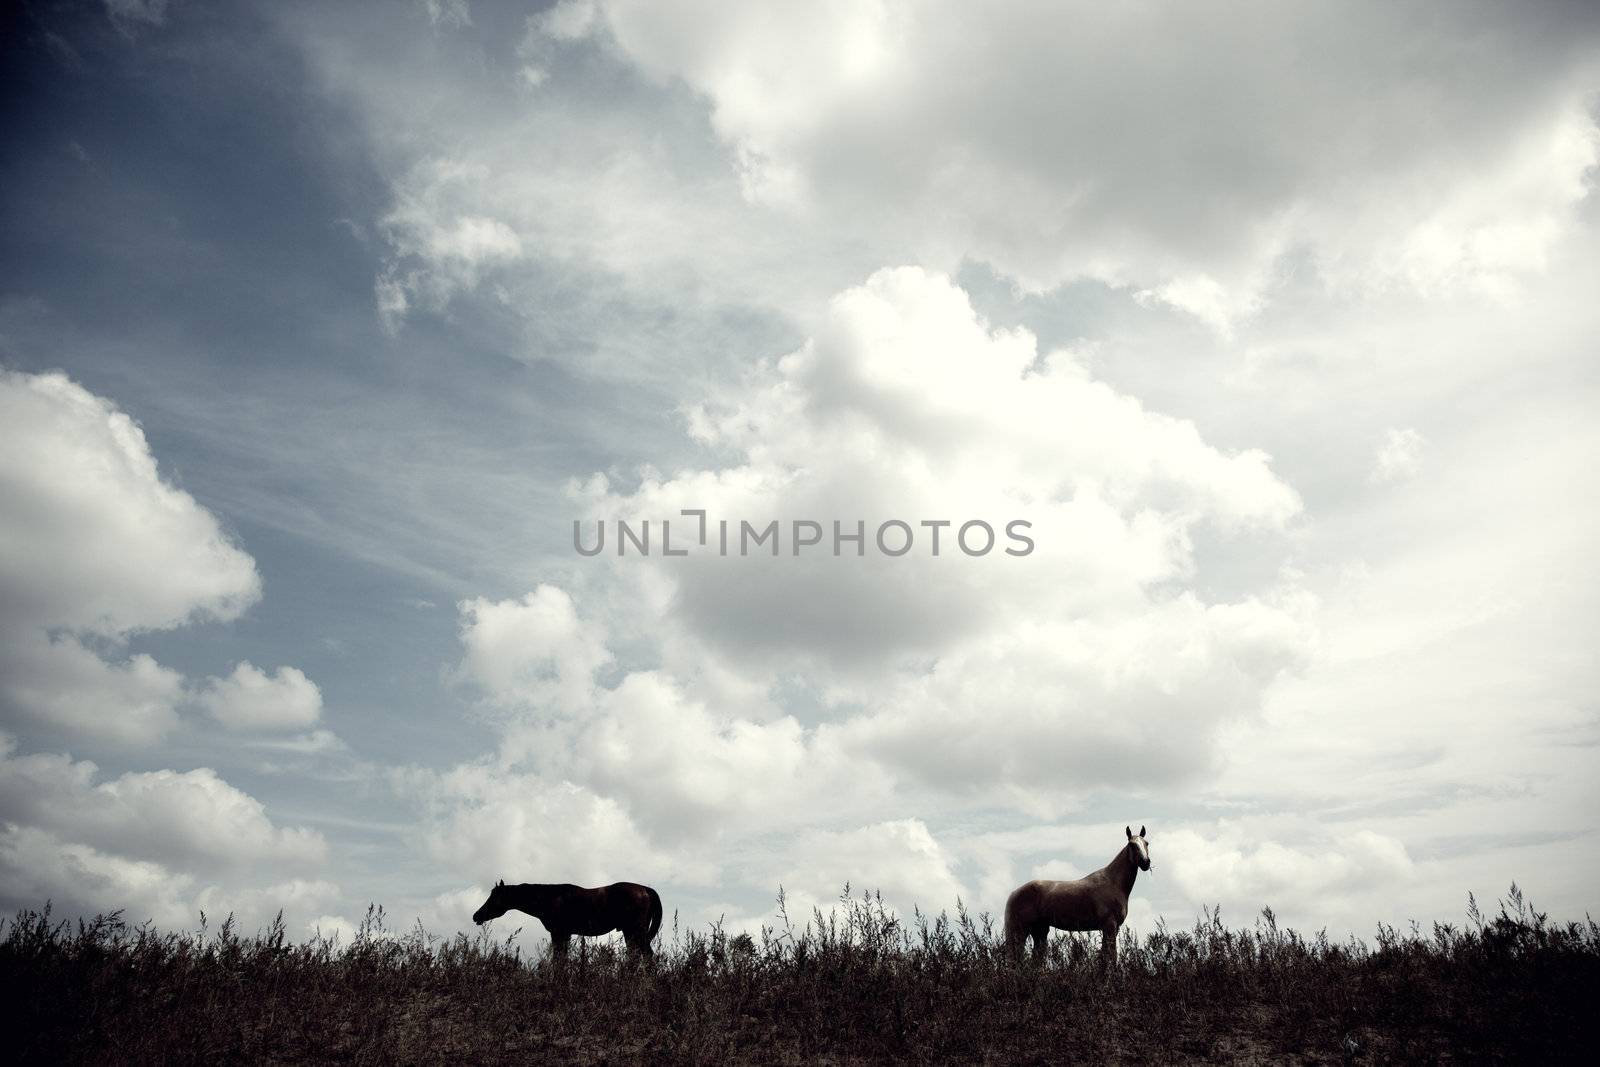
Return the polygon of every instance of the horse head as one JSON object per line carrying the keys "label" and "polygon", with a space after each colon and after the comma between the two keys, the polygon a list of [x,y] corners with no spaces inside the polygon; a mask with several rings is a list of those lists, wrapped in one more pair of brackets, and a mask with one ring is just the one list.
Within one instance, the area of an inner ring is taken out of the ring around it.
{"label": "horse head", "polygon": [[505,914],[510,908],[507,898],[505,883],[501,880],[496,882],[488,898],[472,916],[473,921],[479,925]]}
{"label": "horse head", "polygon": [[1140,830],[1136,836],[1130,827],[1125,827],[1130,855],[1130,859],[1142,870],[1147,872],[1151,870],[1151,865],[1148,842],[1145,835],[1147,829],[1142,825]]}

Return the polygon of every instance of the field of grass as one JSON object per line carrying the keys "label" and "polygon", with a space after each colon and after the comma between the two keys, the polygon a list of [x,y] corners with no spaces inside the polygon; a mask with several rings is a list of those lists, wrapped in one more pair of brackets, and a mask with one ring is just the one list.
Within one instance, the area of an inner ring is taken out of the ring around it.
{"label": "field of grass", "polygon": [[1190,929],[1124,937],[1119,963],[1102,972],[1094,940],[1060,935],[1044,968],[1009,963],[986,919],[897,920],[873,897],[844,897],[832,912],[752,937],[665,929],[653,964],[628,959],[613,944],[591,943],[564,962],[522,952],[514,938],[435,938],[420,930],[392,933],[376,908],[353,940],[292,943],[280,924],[242,937],[228,924],[195,934],[165,934],[106,916],[92,923],[53,923],[48,912],[22,912],[0,929],[0,991],[13,1019],[6,1042],[13,1062],[197,1063],[274,1061],[391,1063],[800,1062],[934,1061],[1036,1063],[1094,1059],[1101,1062],[1532,1063],[1584,1060],[1600,999],[1600,930],[1594,923],[1552,924],[1513,889],[1492,916],[1470,905],[1466,924],[1403,932],[1381,927],[1372,943],[1311,938],[1280,928],[1269,910],[1248,929],[1231,929],[1209,911]]}

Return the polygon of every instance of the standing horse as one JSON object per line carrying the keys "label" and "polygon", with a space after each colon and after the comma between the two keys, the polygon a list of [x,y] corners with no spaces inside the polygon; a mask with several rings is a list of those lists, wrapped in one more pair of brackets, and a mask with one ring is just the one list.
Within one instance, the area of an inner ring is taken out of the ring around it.
{"label": "standing horse", "polygon": [[1126,826],[1127,843],[1106,866],[1082,878],[1070,881],[1036,880],[1022,885],[1009,896],[1005,912],[1005,936],[1008,953],[1016,960],[1021,960],[1024,940],[1033,938],[1033,961],[1043,960],[1050,928],[1079,932],[1102,931],[1102,960],[1115,961],[1118,932],[1127,915],[1129,897],[1139,871],[1152,869],[1143,825],[1137,836]]}
{"label": "standing horse", "polygon": [[515,908],[539,919],[549,932],[554,956],[565,957],[571,935],[598,936],[620,930],[629,948],[648,958],[654,955],[651,945],[664,918],[661,901],[655,889],[628,881],[597,888],[584,888],[570,884],[530,884],[508,885],[499,880],[484,903],[473,915],[473,921],[480,925]]}

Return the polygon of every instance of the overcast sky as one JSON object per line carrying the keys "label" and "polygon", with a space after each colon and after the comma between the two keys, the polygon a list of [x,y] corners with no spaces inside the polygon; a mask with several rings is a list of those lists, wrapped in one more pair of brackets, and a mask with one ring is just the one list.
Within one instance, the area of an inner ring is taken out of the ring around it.
{"label": "overcast sky", "polygon": [[[1154,870],[1135,889],[1131,923],[1187,922],[1207,903],[1244,922],[1265,904],[1298,926],[1369,934],[1376,922],[1462,920],[1469,890],[1490,901],[1515,881],[1555,916],[1580,917],[1597,904],[1600,712],[1596,697],[1600,286],[1600,17],[1588,3],[1031,4],[826,3],[260,4],[112,0],[11,7],[0,30],[0,909],[112,910],[174,928],[232,911],[251,929],[282,908],[293,932],[347,931],[372,901],[443,934],[463,927],[493,880],[653,883],[684,924],[769,922],[780,884],[795,911],[871,886],[899,908],[1000,910],[1021,880],[1082,875],[1113,857],[1128,824],[1148,826]],[[780,555],[660,554],[661,519],[692,543],[686,509],[780,528]],[[652,554],[616,556],[615,520],[653,525]],[[997,529],[995,550],[968,556],[952,539],[969,519]],[[865,554],[831,554],[832,521],[866,527]],[[885,555],[872,532],[889,519],[911,527],[912,551]],[[574,552],[573,521],[610,526],[606,553]],[[818,522],[823,546],[793,555],[793,520]],[[1013,519],[1028,521],[1033,552],[1005,554]]]}

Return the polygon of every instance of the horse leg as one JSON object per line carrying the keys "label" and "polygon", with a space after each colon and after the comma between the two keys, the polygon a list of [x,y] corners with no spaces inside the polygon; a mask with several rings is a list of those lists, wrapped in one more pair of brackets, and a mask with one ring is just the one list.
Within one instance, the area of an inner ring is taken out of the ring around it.
{"label": "horse leg", "polygon": [[563,961],[567,958],[571,934],[566,933],[551,933],[551,950],[553,958],[559,961]]}
{"label": "horse leg", "polygon": [[1114,964],[1117,957],[1117,943],[1120,924],[1115,922],[1108,921],[1102,928],[1102,949],[1101,956],[1102,966]]}
{"label": "horse leg", "polygon": [[625,942],[630,952],[637,955],[646,960],[652,959],[654,954],[647,934],[642,932],[624,934]]}
{"label": "horse leg", "polygon": [[1029,929],[1029,935],[1032,940],[1032,961],[1036,964],[1042,964],[1045,958],[1048,942],[1050,927],[1048,923],[1036,923]]}

